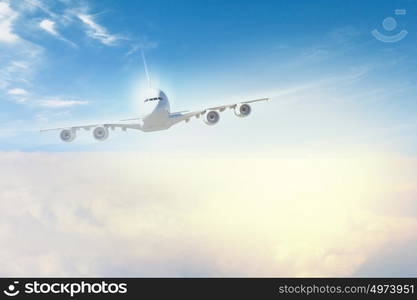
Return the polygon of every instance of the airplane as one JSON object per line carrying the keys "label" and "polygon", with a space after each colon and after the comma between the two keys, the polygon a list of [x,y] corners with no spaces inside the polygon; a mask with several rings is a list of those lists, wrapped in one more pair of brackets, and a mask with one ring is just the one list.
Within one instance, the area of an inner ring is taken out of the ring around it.
{"label": "airplane", "polygon": [[76,137],[77,131],[81,129],[88,131],[93,130],[93,137],[98,141],[105,141],[109,136],[109,129],[114,130],[119,127],[123,132],[129,129],[139,130],[145,132],[165,130],[182,121],[189,122],[192,117],[198,118],[203,117],[204,122],[209,125],[214,125],[219,122],[220,118],[219,112],[222,112],[229,108],[234,110],[235,115],[239,117],[246,117],[250,115],[252,109],[250,104],[257,102],[270,100],[268,98],[264,98],[246,101],[194,111],[187,111],[171,112],[168,98],[162,90],[151,87],[150,79],[145,59],[142,51],[142,56],[145,68],[145,72],[148,79],[149,88],[144,95],[142,106],[143,112],[147,112],[143,117],[120,120],[120,122],[75,126],[40,130],[42,132],[56,130],[61,130],[60,135],[61,140],[65,142],[72,142]]}

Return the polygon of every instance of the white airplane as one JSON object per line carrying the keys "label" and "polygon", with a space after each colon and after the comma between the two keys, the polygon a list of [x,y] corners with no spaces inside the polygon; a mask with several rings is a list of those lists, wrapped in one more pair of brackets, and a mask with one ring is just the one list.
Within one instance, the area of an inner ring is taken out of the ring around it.
{"label": "white airplane", "polygon": [[[61,140],[65,142],[72,142],[76,137],[76,132],[81,129],[89,131],[94,128],[93,133],[94,138],[99,141],[105,141],[109,136],[109,129],[114,130],[118,127],[124,131],[128,129],[134,129],[146,132],[165,130],[182,121],[189,122],[192,117],[198,118],[203,115],[205,124],[212,125],[218,123],[220,116],[219,112],[222,112],[228,108],[233,109],[236,116],[241,117],[246,117],[251,113],[252,109],[250,103],[269,100],[269,98],[265,98],[247,101],[204,109],[196,111],[192,111],[170,112],[170,104],[168,98],[163,91],[156,89],[151,89],[147,92],[150,96],[143,100],[144,106],[147,106],[150,112],[141,118],[129,119],[123,120],[119,123],[110,123],[86,125],[76,126],[61,128],[46,129],[41,131],[61,130],[60,135]],[[126,121],[136,121],[128,123],[120,123]]]}
{"label": "white airplane", "polygon": [[[76,132],[81,129],[88,131],[92,129],[94,138],[99,141],[105,141],[109,136],[109,129],[114,130],[118,128],[124,131],[131,129],[140,130],[144,132],[149,132],[169,129],[172,126],[182,121],[189,122],[192,117],[200,118],[202,116],[206,124],[211,125],[218,123],[220,116],[219,112],[222,112],[228,108],[233,109],[236,116],[241,117],[247,117],[252,111],[250,104],[256,102],[269,100],[269,98],[264,98],[204,109],[196,111],[189,111],[171,112],[168,98],[164,92],[158,89],[153,88],[149,88],[141,104],[142,108],[143,117],[130,119],[121,120],[120,122],[66,127],[41,130],[42,131],[61,130],[60,135],[61,140],[65,142],[72,142],[76,137]],[[147,70],[146,62],[142,52],[146,75],[150,87],[150,81],[149,74]]]}

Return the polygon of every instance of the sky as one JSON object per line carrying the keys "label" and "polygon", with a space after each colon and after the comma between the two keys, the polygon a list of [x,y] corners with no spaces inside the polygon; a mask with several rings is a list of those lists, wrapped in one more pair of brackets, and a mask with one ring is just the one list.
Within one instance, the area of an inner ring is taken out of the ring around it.
{"label": "sky", "polygon": [[[272,153],[304,155],[343,152],[379,152],[415,155],[416,69],[415,56],[417,41],[413,33],[417,21],[413,17],[416,1],[396,1],[392,3],[343,1],[259,1],[92,1],[25,1],[1,1],[0,96],[0,149],[28,151],[87,151],[151,149],[157,152],[166,143],[183,153],[182,141],[202,131],[209,138],[216,138],[223,149],[230,150],[229,137],[236,136],[235,151],[241,151],[249,139],[258,139],[257,148],[273,149]],[[105,145],[95,142],[86,131],[73,145],[62,144],[55,131],[40,135],[38,129],[114,121],[139,115],[135,103],[145,80],[144,70],[139,50],[144,46],[153,83],[167,93],[173,111],[200,109],[215,105],[268,96],[273,99],[268,105],[258,104],[250,121],[236,123],[231,114],[224,114],[217,130],[207,127],[200,122],[179,125],[170,131],[153,134],[134,132],[124,134],[116,133]],[[389,37],[407,29],[408,35],[397,43],[384,43],[370,33],[375,29]],[[397,27],[391,31],[384,30],[383,22],[387,17],[397,20]],[[200,152],[206,149],[198,140],[192,150]],[[396,16],[395,9],[405,9],[405,14]],[[246,135],[240,135],[237,130],[244,130]]]}
{"label": "sky", "polygon": [[[0,276],[417,276],[416,161],[417,93],[417,0],[393,1],[283,1],[214,0],[200,1],[162,1],[0,0],[0,236],[7,246],[0,249]],[[254,104],[249,118],[236,118],[231,111],[224,111],[217,126],[208,126],[196,119],[160,132],[114,131],[106,142],[96,142],[89,132],[80,132],[73,143],[62,143],[57,132],[40,133],[39,129],[115,121],[138,116],[137,103],[146,81],[140,50],[145,52],[152,83],[167,94],[173,111],[199,109],[269,96],[271,102]]]}

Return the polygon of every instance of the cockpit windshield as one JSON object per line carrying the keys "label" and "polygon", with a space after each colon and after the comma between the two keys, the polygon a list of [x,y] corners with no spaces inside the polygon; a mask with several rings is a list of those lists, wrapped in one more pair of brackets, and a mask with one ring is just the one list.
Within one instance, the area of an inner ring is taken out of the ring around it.
{"label": "cockpit windshield", "polygon": [[155,98],[151,98],[145,99],[144,103],[145,102],[152,101],[163,100],[161,97],[153,97]]}

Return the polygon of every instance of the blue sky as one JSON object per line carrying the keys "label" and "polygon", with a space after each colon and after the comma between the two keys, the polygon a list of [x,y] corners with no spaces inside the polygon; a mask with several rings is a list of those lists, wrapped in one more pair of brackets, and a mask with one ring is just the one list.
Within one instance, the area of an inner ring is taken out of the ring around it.
{"label": "blue sky", "polygon": [[[240,130],[247,132],[246,137],[237,138],[236,144],[251,148],[247,137],[256,138],[264,150],[285,149],[289,152],[314,152],[331,154],[348,148],[355,152],[371,151],[376,148],[389,153],[415,155],[416,101],[416,54],[417,47],[416,18],[416,1],[215,1],[1,1],[1,29],[4,37],[0,41],[0,129],[1,149],[35,151],[112,150],[160,147],[168,143],[181,151],[182,141],[194,138],[199,131],[218,140],[217,148],[230,149],[229,137],[239,135]],[[195,109],[257,97],[271,97],[274,101],[267,107],[256,107],[254,117],[245,124],[226,116],[221,129],[207,128],[195,123],[152,136],[134,132],[127,135],[113,134],[112,140],[100,145],[89,138],[80,139],[72,145],[62,144],[53,132],[39,136],[37,129],[58,126],[111,121],[135,116],[135,92],[144,80],[143,66],[137,50],[143,44],[145,48],[153,82],[168,94],[173,110]],[[405,28],[409,34],[398,43],[384,43],[371,36],[374,28],[387,35],[393,35]],[[392,32],[385,31],[381,22],[387,17],[395,17],[398,24]],[[406,9],[406,15],[395,15],[395,9]]]}

